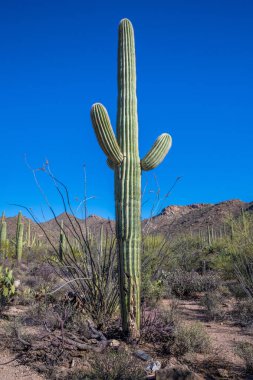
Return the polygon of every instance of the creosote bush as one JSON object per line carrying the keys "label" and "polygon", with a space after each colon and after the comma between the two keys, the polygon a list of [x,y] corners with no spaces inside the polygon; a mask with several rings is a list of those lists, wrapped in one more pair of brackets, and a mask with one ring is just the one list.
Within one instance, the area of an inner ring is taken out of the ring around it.
{"label": "creosote bush", "polygon": [[233,313],[233,316],[237,323],[244,327],[249,327],[253,326],[253,302],[252,298],[246,298],[246,299],[238,301]]}
{"label": "creosote bush", "polygon": [[253,373],[253,346],[251,343],[247,342],[241,342],[236,345],[236,350],[235,350],[239,357],[241,357],[245,362],[247,372],[252,373]]}
{"label": "creosote bush", "polygon": [[163,273],[170,258],[170,252],[167,239],[162,235],[158,235],[146,234],[143,238],[141,262],[141,274],[142,278],[141,287],[141,301],[147,306],[155,306],[160,299],[165,295],[165,284],[163,280]]}
{"label": "creosote bush", "polygon": [[149,311],[143,310],[142,314],[141,327],[141,332],[140,341],[142,342],[153,343],[157,351],[163,354],[171,353],[171,348],[174,343],[175,337],[175,330],[179,320],[179,316],[178,305],[176,301],[172,301],[170,305],[165,309],[157,309]]}
{"label": "creosote bush", "polygon": [[172,348],[172,353],[176,356],[182,356],[188,353],[208,353],[211,348],[210,339],[208,335],[200,323],[192,323],[191,325],[187,325],[179,324],[175,332],[175,340],[174,344]]}
{"label": "creosote bush", "polygon": [[154,344],[156,351],[162,355],[172,355],[180,357],[188,353],[206,353],[210,351],[211,347],[209,337],[200,323],[194,323],[190,325],[184,325],[180,319],[180,313],[178,309],[178,302],[174,301],[167,307],[167,310],[158,310],[151,312],[145,317],[142,318],[141,341]]}
{"label": "creosote bush", "polygon": [[207,316],[209,320],[217,320],[224,319],[225,315],[225,310],[223,306],[224,301],[224,297],[222,293],[218,290],[214,290],[216,291],[212,291],[206,292],[201,300],[201,304],[205,307],[206,315]]}
{"label": "creosote bush", "polygon": [[165,280],[167,284],[168,288],[168,293],[176,296],[182,298],[188,298],[194,296],[197,292],[212,291],[216,289],[220,286],[220,277],[212,272],[208,272],[202,275],[194,271],[189,272],[179,269],[178,269],[173,272],[169,272],[165,274]]}
{"label": "creosote bush", "polygon": [[148,306],[155,307],[159,300],[161,300],[165,294],[165,286],[163,280],[154,280],[150,279],[148,275],[145,275],[145,279],[142,282],[141,297],[142,303],[144,303]]}
{"label": "creosote bush", "polygon": [[116,352],[112,350],[108,350],[102,354],[98,354],[94,356],[93,360],[91,361],[92,371],[87,377],[87,380],[134,380],[142,380],[146,378],[144,370],[139,360],[132,356],[130,352],[124,351],[120,351]]}

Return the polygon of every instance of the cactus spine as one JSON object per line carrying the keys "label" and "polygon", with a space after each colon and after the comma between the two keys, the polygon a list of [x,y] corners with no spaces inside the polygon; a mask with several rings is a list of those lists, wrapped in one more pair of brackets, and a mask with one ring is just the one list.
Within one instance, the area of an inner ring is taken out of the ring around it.
{"label": "cactus spine", "polygon": [[23,243],[23,239],[24,225],[22,222],[22,214],[20,211],[18,214],[17,224],[16,235],[16,257],[19,263],[20,262],[21,262],[22,257]]}
{"label": "cactus spine", "polygon": [[125,334],[133,338],[139,336],[140,320],[140,263],[141,241],[141,171],[154,169],[165,157],[171,146],[171,137],[167,134],[160,135],[151,149],[142,160],[140,160],[138,142],[138,120],[137,113],[136,80],[135,48],[133,27],[129,20],[124,19],[120,22],[119,29],[118,56],[118,99],[117,122],[117,139],[114,134],[107,111],[101,103],[94,104],[91,110],[92,123],[99,143],[107,158],[108,166],[114,170],[115,180],[116,231],[119,255],[119,273],[122,326]]}

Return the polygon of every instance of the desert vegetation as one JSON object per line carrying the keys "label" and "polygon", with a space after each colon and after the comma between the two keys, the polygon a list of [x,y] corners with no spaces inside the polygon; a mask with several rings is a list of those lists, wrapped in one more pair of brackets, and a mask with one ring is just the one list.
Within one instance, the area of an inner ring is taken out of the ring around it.
{"label": "desert vegetation", "polygon": [[[119,91],[117,133],[115,138],[106,109],[100,104],[94,104],[91,113],[92,122],[99,143],[107,157],[109,167],[114,171],[116,221],[110,221],[93,215],[80,219],[73,213],[67,188],[48,171],[62,200],[64,213],[58,216],[53,213],[52,220],[41,223],[37,219],[24,217],[20,211],[15,218],[2,217],[0,227],[0,342],[2,350],[8,352],[8,358],[0,363],[1,367],[15,362],[34,371],[31,378],[60,379],[99,379],[103,380],[158,379],[246,379],[253,370],[253,221],[252,206],[236,200],[215,205],[195,205],[183,207],[168,207],[150,219],[141,221],[141,172],[154,169],[163,159],[171,147],[171,136],[163,133],[143,159],[139,159],[136,92],[134,34],[131,23],[124,18],[119,26],[119,50],[118,87]],[[47,163],[43,171],[47,172]]]}
{"label": "desert vegetation", "polygon": [[[20,213],[16,218],[7,218],[3,215],[1,223],[1,271],[0,275],[1,303],[1,347],[7,349],[11,358],[23,365],[32,367],[42,378],[90,379],[114,379],[163,378],[164,373],[186,376],[191,374],[197,378],[232,378],[247,378],[252,371],[253,315],[252,239],[253,221],[250,204],[242,204],[238,212],[230,213],[236,203],[232,201],[222,205],[223,209],[229,208],[217,225],[199,230],[171,236],[162,232],[164,228],[160,221],[164,211],[158,217],[155,232],[144,233],[141,252],[141,310],[140,335],[134,340],[125,335],[121,325],[117,262],[117,248],[114,222],[99,217],[91,216],[83,220],[71,215],[70,211],[40,226]],[[174,216],[174,222],[181,224],[186,216]],[[23,224],[22,240],[17,234]],[[22,248],[17,255],[17,240]],[[143,221],[142,227],[144,232],[148,221]],[[206,212],[206,218],[210,218],[210,207]],[[45,233],[40,233],[41,227]]]}

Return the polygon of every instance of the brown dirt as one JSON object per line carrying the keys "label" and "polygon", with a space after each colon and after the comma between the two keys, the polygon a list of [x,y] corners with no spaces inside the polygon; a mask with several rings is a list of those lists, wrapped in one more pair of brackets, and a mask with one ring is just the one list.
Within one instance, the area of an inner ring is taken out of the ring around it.
{"label": "brown dirt", "polygon": [[[185,355],[184,362],[204,379],[212,380],[219,379],[247,379],[244,375],[244,363],[235,353],[235,344],[240,341],[246,341],[253,344],[253,334],[235,325],[230,321],[219,322],[217,321],[207,321],[205,310],[200,304],[200,299],[194,300],[178,300],[180,313],[182,318],[182,323],[190,324],[198,321],[204,328],[210,337],[212,346],[212,353],[205,355],[197,354]],[[24,306],[11,306],[2,314],[5,319],[0,319],[0,339],[1,343],[0,378],[2,380],[13,380],[17,379],[24,380],[42,380],[46,378],[38,374],[26,365],[21,365],[15,360],[15,355],[4,347],[4,341],[10,325],[9,318],[13,320],[14,315],[19,317],[26,314],[29,308]],[[37,325],[35,329],[31,326],[24,326],[22,332],[29,333],[30,336],[36,334],[39,336],[40,330]],[[163,308],[169,305],[170,300],[164,300],[162,303]],[[10,363],[3,365],[1,363],[10,362]]]}
{"label": "brown dirt", "polygon": [[229,321],[222,322],[210,321],[206,321],[206,317],[204,308],[198,302],[194,301],[181,301],[179,306],[184,316],[185,320],[189,323],[199,321],[203,326],[210,337],[212,342],[212,346],[216,354],[223,357],[225,361],[229,362],[234,365],[242,365],[242,360],[235,354],[234,349],[236,343],[242,341],[246,341],[253,344],[253,336],[248,333],[240,327]]}
{"label": "brown dirt", "polygon": [[18,317],[24,315],[27,310],[27,307],[17,306],[11,306],[1,313],[3,318],[4,319],[0,319],[0,337],[1,347],[0,370],[0,379],[3,380],[42,380],[46,378],[38,374],[34,371],[28,366],[19,364],[18,360],[14,360],[18,355],[10,352],[5,346],[5,339],[6,335],[10,328],[9,318]]}
{"label": "brown dirt", "polygon": [[[222,322],[216,321],[208,321],[206,316],[204,307],[200,305],[200,300],[179,300],[179,308],[183,323],[189,324],[199,322],[204,328],[210,337],[211,339],[212,353],[207,355],[200,355],[200,354],[187,357],[186,358],[191,366],[198,372],[205,375],[205,379],[241,379],[248,378],[243,376],[244,372],[244,362],[235,352],[235,344],[242,341],[253,344],[253,333],[235,325],[232,321],[226,321]],[[163,300],[163,308],[171,302],[168,300]]]}
{"label": "brown dirt", "polygon": [[[16,356],[12,354],[5,350],[1,352],[0,374],[0,379],[3,380],[41,380],[45,379],[43,376],[39,375],[30,368],[28,366],[20,365],[19,364],[16,360],[12,361],[15,357]],[[2,363],[4,363],[8,362],[11,361],[9,364],[2,365]]]}

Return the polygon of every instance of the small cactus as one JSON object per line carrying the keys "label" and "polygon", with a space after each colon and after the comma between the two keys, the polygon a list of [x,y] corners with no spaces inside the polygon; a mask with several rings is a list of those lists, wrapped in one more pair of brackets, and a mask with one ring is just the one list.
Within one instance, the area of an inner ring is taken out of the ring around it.
{"label": "small cactus", "polygon": [[24,225],[22,221],[22,214],[20,211],[18,214],[17,224],[16,235],[16,257],[19,263],[21,262],[22,258],[23,245],[24,245],[23,239],[24,229]]}
{"label": "small cactus", "polygon": [[3,211],[2,215],[0,229],[0,247],[1,253],[5,253],[5,252],[7,248],[8,243],[7,236],[7,224],[5,220],[5,216]]}
{"label": "small cactus", "polygon": [[7,237],[7,225],[5,221],[4,220],[1,224],[1,235],[0,240],[1,248],[5,245]]}
{"label": "small cactus", "polygon": [[61,262],[63,259],[64,253],[66,250],[66,238],[64,230],[64,225],[62,220],[61,225],[59,241],[59,258]]}

